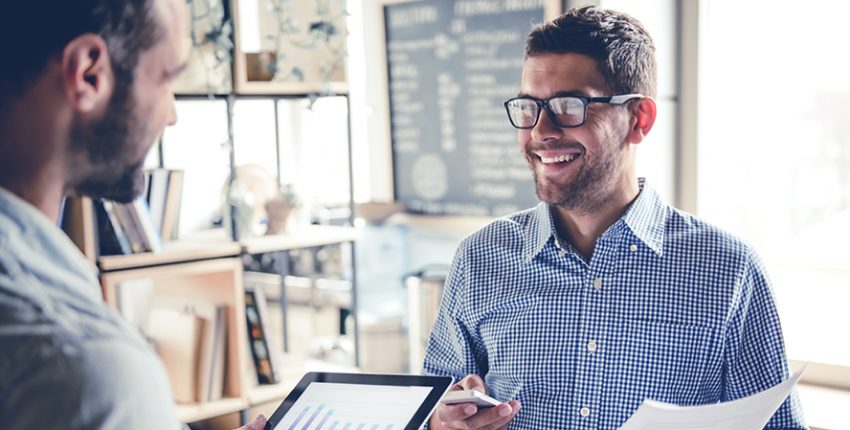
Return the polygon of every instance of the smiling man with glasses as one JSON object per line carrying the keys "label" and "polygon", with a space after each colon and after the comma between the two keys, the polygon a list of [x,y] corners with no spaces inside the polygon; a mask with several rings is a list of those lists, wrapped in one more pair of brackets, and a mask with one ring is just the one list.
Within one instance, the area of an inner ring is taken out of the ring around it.
{"label": "smiling man with glasses", "polygon": [[[769,282],[756,253],[741,240],[663,202],[647,180],[636,177],[635,152],[651,130],[655,119],[656,62],[653,42],[641,23],[624,14],[592,7],[573,10],[551,22],[535,27],[528,37],[519,95],[504,102],[509,123],[518,129],[518,144],[534,176],[539,206],[497,220],[464,240],[455,257],[424,362],[426,372],[452,376],[461,380],[453,389],[478,389],[506,403],[496,407],[479,409],[472,404],[441,405],[430,421],[431,429],[618,429],[646,398],[684,405],[709,404],[748,396],[778,383],[789,375],[782,334]],[[772,429],[806,429],[797,395],[794,391],[765,427]]]}

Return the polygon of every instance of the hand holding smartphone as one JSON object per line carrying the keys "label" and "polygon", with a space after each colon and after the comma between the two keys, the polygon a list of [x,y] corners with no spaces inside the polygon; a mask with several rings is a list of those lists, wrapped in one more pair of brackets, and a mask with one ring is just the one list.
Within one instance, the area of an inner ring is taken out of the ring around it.
{"label": "hand holding smartphone", "polygon": [[481,408],[486,408],[500,405],[503,403],[481,392],[474,390],[462,390],[460,391],[451,391],[446,393],[441,400],[442,403],[450,405],[465,403],[472,403]]}

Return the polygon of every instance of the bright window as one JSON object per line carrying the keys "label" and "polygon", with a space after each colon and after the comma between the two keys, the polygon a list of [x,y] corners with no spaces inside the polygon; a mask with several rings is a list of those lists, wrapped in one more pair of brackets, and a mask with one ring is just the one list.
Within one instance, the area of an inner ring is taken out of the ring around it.
{"label": "bright window", "polygon": [[179,220],[179,235],[184,236],[202,230],[210,229],[220,217],[223,190],[229,174],[229,153],[226,143],[228,138],[227,125],[227,109],[226,102],[222,100],[179,100],[175,103],[178,121],[175,125],[166,128],[163,137],[163,164],[167,168],[184,170],[183,186]]}
{"label": "bright window", "polygon": [[[701,3],[699,67],[698,212],[702,217],[736,233],[752,243],[765,260],[774,285],[790,359],[850,367],[850,236],[850,78],[850,47],[847,43],[848,3],[825,0],[815,0],[793,6],[767,1],[714,0]],[[834,382],[850,386],[850,380]]]}

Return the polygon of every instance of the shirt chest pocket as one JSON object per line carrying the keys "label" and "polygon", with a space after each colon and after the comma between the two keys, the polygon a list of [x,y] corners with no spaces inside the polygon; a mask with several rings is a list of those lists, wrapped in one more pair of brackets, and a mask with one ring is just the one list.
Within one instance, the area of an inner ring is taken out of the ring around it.
{"label": "shirt chest pocket", "polygon": [[562,295],[538,295],[530,296],[508,303],[499,311],[490,316],[482,326],[482,334],[487,346],[490,372],[496,375],[519,379],[525,382],[563,378],[569,368],[569,364],[573,358],[570,347],[571,341],[577,331],[575,313],[580,300],[567,294]]}
{"label": "shirt chest pocket", "polygon": [[692,404],[699,399],[708,375],[714,372],[712,362],[716,352],[712,347],[712,331],[709,327],[651,321],[623,320],[618,352],[613,371],[614,377],[608,380],[621,384],[629,380],[631,395],[629,401],[635,402],[635,407],[645,398],[653,399],[683,405]]}

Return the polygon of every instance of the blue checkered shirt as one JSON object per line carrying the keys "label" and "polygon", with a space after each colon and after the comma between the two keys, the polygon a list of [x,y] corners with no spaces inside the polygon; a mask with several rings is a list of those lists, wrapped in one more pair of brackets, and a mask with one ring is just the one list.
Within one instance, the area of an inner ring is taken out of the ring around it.
{"label": "blue checkered shirt", "polygon": [[[762,266],[752,249],[736,238],[666,204],[641,180],[641,192],[625,214],[598,239],[591,259],[587,263],[556,233],[549,207],[545,204],[497,220],[461,242],[448,277],[440,311],[431,335],[424,363],[424,372],[461,378],[470,373],[484,377],[490,394],[500,400],[518,399],[523,404],[510,429],[615,429],[622,425],[646,398],[682,405],[700,405],[736,399],[768,388],[790,376],[774,298]],[[796,390],[772,417],[766,429],[806,429]]]}

